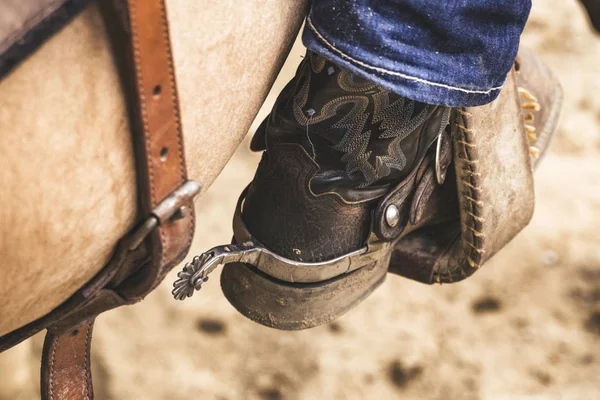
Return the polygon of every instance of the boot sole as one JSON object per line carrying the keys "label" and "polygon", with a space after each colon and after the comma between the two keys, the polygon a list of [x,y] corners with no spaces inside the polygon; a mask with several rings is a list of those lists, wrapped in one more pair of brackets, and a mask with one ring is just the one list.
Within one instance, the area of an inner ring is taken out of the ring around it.
{"label": "boot sole", "polygon": [[282,330],[302,330],[325,324],[341,316],[367,298],[386,278],[390,256],[380,260],[350,273],[317,283],[289,283],[274,278],[249,265],[241,263],[233,263],[225,266],[221,275],[221,285],[224,295],[233,307],[249,319],[266,326]]}

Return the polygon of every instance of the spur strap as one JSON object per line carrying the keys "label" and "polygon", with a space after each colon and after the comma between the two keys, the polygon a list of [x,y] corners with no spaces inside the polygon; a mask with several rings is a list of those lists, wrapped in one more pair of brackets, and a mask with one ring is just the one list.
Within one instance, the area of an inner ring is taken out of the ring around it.
{"label": "spur strap", "polygon": [[110,308],[139,301],[159,283],[167,272],[184,257],[190,246],[194,230],[193,198],[201,189],[200,183],[187,180],[180,116],[167,19],[164,0],[130,0],[124,1],[100,0],[111,32],[116,56],[125,56],[121,66],[123,84],[128,100],[130,120],[136,156],[140,209],[144,222],[120,242],[111,262],[87,285],[71,299],[71,304],[80,303],[58,314],[66,317],[48,328],[43,351],[41,383],[42,399],[88,400],[93,398],[90,355],[92,327],[96,315]]}

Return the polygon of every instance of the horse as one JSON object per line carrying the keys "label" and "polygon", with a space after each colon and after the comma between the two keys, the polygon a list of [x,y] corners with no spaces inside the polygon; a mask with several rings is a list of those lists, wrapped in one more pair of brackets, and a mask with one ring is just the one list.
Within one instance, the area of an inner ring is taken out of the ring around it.
{"label": "horse", "polygon": [[[108,33],[97,4],[91,2],[83,11],[0,81],[0,154],[0,167],[7,172],[3,176],[3,206],[0,212],[0,252],[4,257],[0,287],[0,336],[45,315],[67,299],[107,263],[119,238],[132,228],[138,212],[134,158],[124,97],[109,42]],[[181,106],[186,156],[190,178],[202,182],[204,190],[208,189],[242,140],[268,92],[296,36],[306,12],[307,1],[270,0],[254,4],[228,0],[217,4],[169,1],[167,5]]]}
{"label": "horse", "polygon": [[[8,348],[48,325],[46,321],[82,292],[123,254],[119,246],[136,231],[144,214],[139,169],[139,153],[131,133],[135,123],[118,53],[119,44],[112,32],[122,28],[127,36],[133,36],[134,24],[122,18],[136,13],[133,2],[102,6],[86,0],[49,1],[45,0],[9,1],[0,4],[0,91],[1,166],[7,170],[3,180],[4,207],[0,213],[0,251],[5,255],[0,286],[0,348]],[[217,5],[175,2],[138,3],[138,8],[161,7],[161,25],[148,27],[164,30],[167,59],[170,83],[161,103],[169,102],[167,94],[172,94],[179,141],[185,141],[185,148],[179,147],[186,183],[194,183],[192,191],[207,190],[241,142],[269,91],[297,35],[307,11],[307,1],[268,0],[259,4],[226,1]],[[49,329],[42,364],[42,397],[92,398],[89,348],[92,322],[86,322],[86,330],[75,326],[61,343],[61,334]],[[78,337],[85,338],[83,351],[75,355],[84,361],[63,366],[63,347],[68,364]],[[181,216],[190,236],[193,232],[193,209],[192,216]],[[159,264],[163,264],[165,251],[160,250]],[[138,59],[129,62],[138,68]],[[157,53],[151,48],[145,53]]]}
{"label": "horse", "polygon": [[[111,257],[118,240],[135,225],[139,211],[133,146],[127,114],[126,98],[121,89],[117,70],[109,42],[109,34],[96,4],[90,4],[32,54],[0,81],[0,128],[3,133],[0,164],[6,172],[2,192],[6,194],[0,216],[0,250],[5,256],[0,293],[3,318],[0,322],[0,336],[26,325],[55,309],[98,273]],[[185,140],[185,152],[190,179],[202,182],[205,192],[223,168],[245,135],[284,60],[306,14],[307,2],[267,1],[259,5],[239,4],[229,0],[215,6],[167,1]],[[30,250],[22,251],[25,242]]]}

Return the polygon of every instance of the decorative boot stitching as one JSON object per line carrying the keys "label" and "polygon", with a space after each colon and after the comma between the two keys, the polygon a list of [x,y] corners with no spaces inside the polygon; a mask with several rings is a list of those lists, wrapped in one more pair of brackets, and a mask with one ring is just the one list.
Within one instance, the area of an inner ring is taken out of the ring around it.
{"label": "decorative boot stitching", "polygon": [[[326,62],[321,57],[309,52],[308,62],[301,66],[299,72],[299,86],[293,96],[292,107],[293,116],[299,125],[306,127],[306,135],[310,144],[309,127],[316,130],[332,128],[344,133],[342,138],[333,148],[343,154],[341,160],[345,165],[347,174],[361,173],[365,181],[357,187],[362,189],[391,174],[392,170],[404,171],[407,160],[401,145],[402,141],[412,132],[425,122],[436,107],[421,104],[411,100],[393,95],[392,92],[368,81],[363,81],[350,72]],[[308,104],[314,75],[322,72],[333,76],[339,95],[322,105]],[[385,153],[371,157],[372,153],[370,146],[375,139],[391,139]],[[345,106],[350,108],[342,114],[338,111]]]}

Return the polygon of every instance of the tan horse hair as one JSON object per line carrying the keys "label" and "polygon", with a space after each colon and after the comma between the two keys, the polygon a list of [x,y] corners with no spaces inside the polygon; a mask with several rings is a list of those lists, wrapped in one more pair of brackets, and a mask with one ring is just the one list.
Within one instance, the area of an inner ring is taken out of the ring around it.
{"label": "tan horse hair", "polygon": [[[136,190],[133,154],[124,101],[107,39],[105,26],[95,6],[91,6],[0,82],[0,169],[2,176],[0,218],[0,336],[50,312],[96,274],[110,257],[117,240],[132,227],[136,213]],[[281,65],[305,14],[306,1],[268,0],[260,2],[242,2],[235,0],[200,2],[167,0],[181,105],[189,176],[202,182],[207,188],[221,171],[244,136],[261,105]]]}

